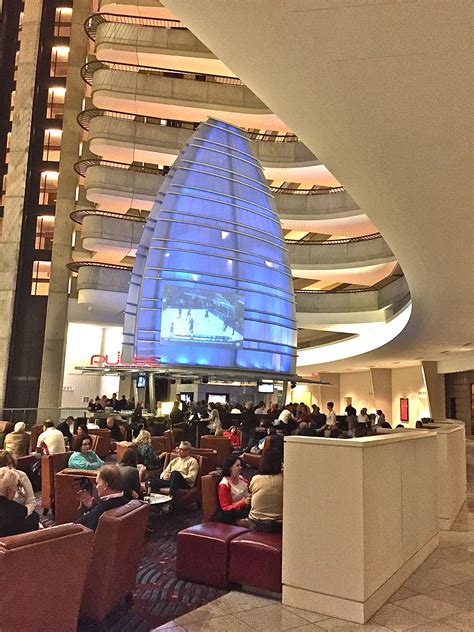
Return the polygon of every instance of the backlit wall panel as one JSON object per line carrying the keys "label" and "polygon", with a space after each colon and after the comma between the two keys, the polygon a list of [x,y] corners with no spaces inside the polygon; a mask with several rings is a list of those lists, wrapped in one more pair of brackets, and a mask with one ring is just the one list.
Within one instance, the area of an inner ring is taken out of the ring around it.
{"label": "backlit wall panel", "polygon": [[200,125],[180,154],[163,183],[149,217],[138,250],[129,290],[124,326],[124,357],[128,359],[135,355],[160,356],[162,364],[203,366],[291,373],[295,370],[296,344],[295,306],[289,259],[284,244],[280,223],[260,165],[252,152],[248,138],[241,129],[214,119]]}

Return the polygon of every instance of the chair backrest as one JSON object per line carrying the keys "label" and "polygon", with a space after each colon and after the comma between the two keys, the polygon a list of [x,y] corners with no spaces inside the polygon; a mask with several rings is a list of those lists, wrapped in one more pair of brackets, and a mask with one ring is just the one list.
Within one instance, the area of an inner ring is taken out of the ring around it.
{"label": "chair backrest", "polygon": [[164,432],[165,442],[165,452],[172,452],[176,446],[183,440],[184,436],[184,431],[180,428],[173,428],[173,430],[168,430]]}
{"label": "chair backrest", "polygon": [[79,518],[80,514],[79,503],[77,497],[79,478],[88,478],[94,487],[97,474],[97,471],[74,469],[68,468],[58,472],[55,476],[55,520],[56,524],[64,524],[69,522],[73,522]]}
{"label": "chair backrest", "polygon": [[[203,476],[216,469],[217,465],[217,451],[213,449],[205,448],[198,448],[192,447],[190,453],[191,456],[201,456],[202,458],[200,470],[200,475]],[[171,458],[175,458],[178,454],[176,450],[171,453]]]}
{"label": "chair backrest", "polygon": [[217,451],[217,465],[221,467],[227,457],[231,456],[232,450],[232,445],[230,439],[226,437],[220,436],[216,437],[212,435],[202,435],[200,442],[200,447],[203,448],[213,449]]}
{"label": "chair backrest", "polygon": [[116,443],[116,452],[117,462],[120,462],[126,449],[130,447],[137,449],[137,445],[135,443],[127,441],[121,441]]}
{"label": "chair backrest", "polygon": [[92,439],[93,443],[93,449],[99,457],[103,459],[109,455],[111,450],[111,433],[109,429],[105,428],[106,429],[89,429],[88,431]]}
{"label": "chair backrest", "polygon": [[115,607],[122,599],[133,592],[136,581],[136,575],[142,552],[143,542],[149,514],[149,505],[137,500],[133,500],[124,506],[107,511],[101,516],[95,533],[92,550],[92,558],[83,595],[81,609],[81,616],[95,620],[102,621]]}
{"label": "chair backrest", "polygon": [[37,441],[39,436],[43,431],[43,425],[41,424],[37,424],[32,426],[31,425],[30,431],[31,435],[30,444],[30,452],[35,452],[37,448]]}
{"label": "chair backrest", "polygon": [[[91,553],[94,532],[79,525],[64,525],[0,539],[0,591],[2,602],[7,607],[2,607],[0,629],[4,632],[12,632],[42,629],[55,632],[76,630],[79,609]],[[68,572],[64,572],[66,559]]]}
{"label": "chair backrest", "polygon": [[50,455],[42,455],[41,460],[41,478],[42,506],[46,509],[53,509],[55,500],[55,477],[56,473],[66,468],[72,452],[62,452]]}
{"label": "chair backrest", "polygon": [[211,521],[215,513],[219,509],[218,494],[218,486],[222,476],[219,472],[214,471],[201,477],[202,501],[203,522]]}
{"label": "chair backrest", "polygon": [[14,423],[9,421],[0,421],[0,433],[7,434],[13,431],[14,429]]}
{"label": "chair backrest", "polygon": [[154,450],[157,454],[167,451],[166,448],[166,438],[163,436],[152,436],[151,439],[151,444]]}

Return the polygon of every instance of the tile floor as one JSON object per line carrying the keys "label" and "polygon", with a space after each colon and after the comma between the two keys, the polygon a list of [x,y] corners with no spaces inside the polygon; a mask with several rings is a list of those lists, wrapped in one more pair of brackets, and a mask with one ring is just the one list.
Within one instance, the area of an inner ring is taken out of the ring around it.
{"label": "tile floor", "polygon": [[361,625],[282,605],[279,601],[241,592],[231,592],[156,629],[171,632],[276,632],[290,630],[294,632],[343,631],[356,631],[373,632],[415,630],[419,632],[439,632],[474,631],[474,477],[471,472],[474,459],[474,441],[470,439],[467,444],[468,478],[468,498],[451,531],[440,533],[440,546],[373,617],[367,624]]}

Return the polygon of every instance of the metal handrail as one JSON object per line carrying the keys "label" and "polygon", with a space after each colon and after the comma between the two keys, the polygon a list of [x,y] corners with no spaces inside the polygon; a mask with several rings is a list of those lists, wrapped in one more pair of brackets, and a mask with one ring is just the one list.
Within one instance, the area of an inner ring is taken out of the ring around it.
{"label": "metal handrail", "polygon": [[96,209],[79,209],[70,213],[70,218],[76,223],[82,225],[84,218],[88,216],[104,216],[122,220],[130,221],[145,224],[147,220],[145,218],[124,214],[114,212],[110,212]]}
{"label": "metal handrail", "polygon": [[80,267],[98,267],[112,269],[131,271],[134,269],[130,266],[123,266],[116,264],[104,263],[100,262],[84,261],[75,261],[67,263],[66,266],[70,271],[74,272],[78,272]]}
{"label": "metal handrail", "polygon": [[98,28],[100,24],[110,22],[115,23],[136,25],[146,27],[157,27],[179,29],[186,29],[185,25],[178,20],[167,19],[126,15],[111,13],[94,13],[87,18],[84,23],[84,29],[90,40],[95,41]]}
{"label": "metal handrail", "polygon": [[359,242],[369,241],[377,239],[382,238],[382,236],[379,232],[370,234],[351,238],[320,240],[289,240],[285,239],[286,244],[308,245],[313,246],[356,243]]}
{"label": "metal handrail", "polygon": [[120,71],[146,74],[177,79],[199,81],[209,82],[229,85],[244,86],[243,82],[239,78],[202,73],[198,73],[175,69],[163,68],[109,61],[105,60],[94,60],[83,65],[80,72],[82,78],[87,84],[92,85],[92,79],[95,72],[102,69],[116,70]]}
{"label": "metal handrail", "polygon": [[153,174],[154,175],[166,175],[170,169],[166,165],[164,168],[143,166],[139,165],[129,164],[96,158],[97,159],[84,159],[79,161],[74,164],[74,169],[80,176],[85,177],[88,168],[92,166],[98,166],[122,169],[130,171]]}
{"label": "metal handrail", "polygon": [[[102,116],[106,117],[140,122],[162,126],[189,129],[195,131],[200,123],[180,120],[176,119],[166,119],[155,117],[139,115],[124,112],[109,110],[104,110],[96,108],[92,108],[80,112],[77,116],[77,120],[80,126],[86,131],[90,131],[90,122],[93,118]],[[288,133],[284,134],[275,134],[264,132],[254,132],[245,130],[250,139],[265,142],[298,142],[299,140],[295,134]]]}
{"label": "metal handrail", "polygon": [[315,187],[310,189],[290,188],[279,187],[271,186],[269,190],[273,193],[281,194],[298,195],[320,195],[336,193],[345,192],[345,188],[341,186],[337,187]]}

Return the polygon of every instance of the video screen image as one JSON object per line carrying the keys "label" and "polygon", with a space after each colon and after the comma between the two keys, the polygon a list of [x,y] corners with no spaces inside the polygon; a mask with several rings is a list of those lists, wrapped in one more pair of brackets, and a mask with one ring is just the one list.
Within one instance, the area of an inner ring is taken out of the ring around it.
{"label": "video screen image", "polygon": [[229,344],[239,347],[243,339],[244,317],[244,303],[242,294],[231,292],[185,288],[169,285],[164,288],[162,307],[161,340]]}

